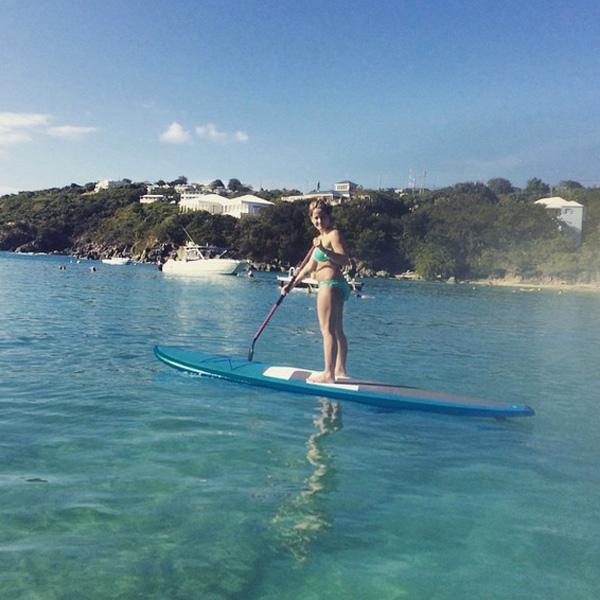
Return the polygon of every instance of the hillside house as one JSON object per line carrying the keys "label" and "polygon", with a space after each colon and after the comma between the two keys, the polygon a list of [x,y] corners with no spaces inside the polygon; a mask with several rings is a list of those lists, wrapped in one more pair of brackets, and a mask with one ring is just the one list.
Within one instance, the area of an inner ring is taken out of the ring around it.
{"label": "hillside house", "polygon": [[272,205],[273,203],[250,194],[234,198],[230,198],[216,194],[188,193],[182,193],[180,203],[180,212],[185,212],[203,210],[213,214],[229,215],[239,219],[245,216],[254,215],[267,206]]}
{"label": "hillside house", "polygon": [[121,180],[101,180],[96,183],[94,190],[95,193],[105,190],[122,187],[128,184],[128,182]]}
{"label": "hillside house", "polygon": [[561,197],[550,197],[537,200],[535,203],[543,206],[548,210],[552,211],[561,222],[565,224],[569,232],[573,234],[578,244],[581,242],[584,213],[584,206],[578,202],[565,200]]}

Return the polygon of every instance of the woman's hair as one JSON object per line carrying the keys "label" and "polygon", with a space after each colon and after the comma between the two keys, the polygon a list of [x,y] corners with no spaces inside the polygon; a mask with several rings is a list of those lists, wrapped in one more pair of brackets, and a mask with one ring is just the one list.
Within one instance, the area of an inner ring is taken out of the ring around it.
{"label": "woman's hair", "polygon": [[327,215],[331,217],[332,212],[331,208],[324,199],[317,199],[310,202],[309,207],[309,213],[311,216],[315,209],[319,208]]}

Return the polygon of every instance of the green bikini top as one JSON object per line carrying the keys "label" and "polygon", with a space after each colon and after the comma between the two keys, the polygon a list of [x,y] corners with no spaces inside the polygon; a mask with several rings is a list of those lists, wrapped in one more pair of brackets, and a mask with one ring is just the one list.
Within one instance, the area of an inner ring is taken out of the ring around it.
{"label": "green bikini top", "polygon": [[330,259],[327,254],[324,253],[321,249],[317,247],[313,252],[312,258],[315,260],[319,262],[325,262],[330,260]]}

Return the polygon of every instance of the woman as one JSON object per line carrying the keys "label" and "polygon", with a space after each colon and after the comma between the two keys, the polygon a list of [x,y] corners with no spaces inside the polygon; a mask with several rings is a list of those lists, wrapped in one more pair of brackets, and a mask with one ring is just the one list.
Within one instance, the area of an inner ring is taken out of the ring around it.
{"label": "woman", "polygon": [[296,275],[294,280],[282,288],[282,293],[287,294],[293,287],[295,281],[300,281],[311,273],[319,283],[317,308],[320,327],[323,338],[324,360],[324,372],[310,376],[309,381],[317,383],[331,383],[341,379],[348,379],[346,368],[347,342],[343,329],[343,307],[350,294],[350,288],[343,275],[341,269],[349,259],[339,231],[333,227],[331,208],[324,200],[314,200],[309,206],[309,212],[312,223],[320,234],[313,239],[314,251],[308,262]]}

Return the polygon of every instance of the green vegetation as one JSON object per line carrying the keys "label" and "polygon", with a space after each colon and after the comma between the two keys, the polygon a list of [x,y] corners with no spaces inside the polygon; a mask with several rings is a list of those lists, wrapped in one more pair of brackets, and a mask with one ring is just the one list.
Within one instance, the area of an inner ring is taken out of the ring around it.
{"label": "green vegetation", "polygon": [[[507,179],[495,178],[487,183],[462,183],[435,191],[410,192],[400,196],[390,191],[360,190],[358,196],[345,205],[334,208],[334,218],[345,236],[350,253],[368,270],[395,273],[413,269],[426,279],[508,277],[528,279],[560,279],[574,282],[600,281],[600,188],[585,188],[575,181],[565,180],[552,193],[584,204],[586,212],[583,243],[578,247],[552,214],[533,202],[550,191],[549,186],[537,178],[532,178],[524,189],[517,189]],[[262,191],[258,194],[276,202],[256,216],[240,219],[201,212],[179,213],[176,204],[161,202],[148,205],[138,203],[146,186],[133,183],[123,187],[91,194],[92,184],[16,194],[0,198],[0,249],[10,250],[72,253],[92,257],[121,252],[150,260],[163,259],[185,240],[184,226],[199,243],[234,246],[245,256],[257,262],[297,263],[303,257],[314,235],[304,203],[286,203],[279,200],[284,191]],[[236,179],[230,179],[228,188],[239,193],[248,190]]]}

